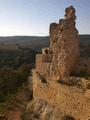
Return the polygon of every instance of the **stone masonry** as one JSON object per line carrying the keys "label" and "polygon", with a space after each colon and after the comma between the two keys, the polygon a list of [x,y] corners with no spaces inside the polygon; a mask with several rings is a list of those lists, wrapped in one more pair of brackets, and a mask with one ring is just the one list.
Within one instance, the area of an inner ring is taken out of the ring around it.
{"label": "stone masonry", "polygon": [[[65,19],[61,19],[59,20],[59,24],[54,23],[50,25],[50,38],[51,42],[50,46],[50,50],[53,54],[52,59],[52,70],[51,68],[52,73],[50,73],[55,75],[53,76],[58,76],[62,78],[64,77],[68,77],[73,70],[75,66],[75,64],[76,64],[80,54],[79,42],[79,38],[77,29],[75,27],[75,20],[76,18],[75,13],[75,9],[71,6],[67,8],[66,7],[65,14]],[[56,27],[53,27],[54,26]]]}

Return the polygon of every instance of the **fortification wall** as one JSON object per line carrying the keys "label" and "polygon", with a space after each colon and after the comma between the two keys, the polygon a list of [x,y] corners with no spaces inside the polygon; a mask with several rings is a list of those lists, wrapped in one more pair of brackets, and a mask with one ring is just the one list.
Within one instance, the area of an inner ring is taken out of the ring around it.
{"label": "fortification wall", "polygon": [[36,68],[37,72],[41,73],[42,69],[42,54],[37,54],[36,57]]}
{"label": "fortification wall", "polygon": [[63,112],[64,114],[68,114],[72,116],[78,120],[88,120],[86,119],[90,118],[90,101],[89,103],[90,97],[90,90],[88,90],[89,94],[88,92],[88,97],[86,96],[86,92],[88,91],[84,91],[75,87],[70,87],[69,85],[69,87],[56,82],[57,81],[48,80],[51,82],[47,83],[42,83],[40,79],[40,78],[36,72],[37,71],[34,71],[33,76],[34,89],[33,96],[34,94],[34,99],[43,99],[47,101],[49,103],[58,108],[59,108],[60,112]]}
{"label": "fortification wall", "polygon": [[51,59],[51,55],[49,54],[43,54],[45,53],[36,55],[36,70],[43,78],[48,80],[50,76],[50,70],[51,62],[50,64]]}
{"label": "fortification wall", "polygon": [[[58,74],[59,69],[58,69],[55,71],[56,70],[52,71],[51,68],[52,66],[51,61],[52,55],[50,54],[37,54],[36,57],[36,71],[40,73],[38,74],[45,75],[47,77],[48,76],[52,77],[57,78],[59,73]],[[80,57],[74,67],[74,68],[72,72],[75,73],[84,73],[88,75],[90,75],[90,57],[86,58],[84,57]],[[63,70],[60,72],[63,72],[64,68],[63,66]],[[57,62],[55,65],[56,68],[57,64]],[[56,71],[56,77],[55,75],[54,71],[55,73]]]}

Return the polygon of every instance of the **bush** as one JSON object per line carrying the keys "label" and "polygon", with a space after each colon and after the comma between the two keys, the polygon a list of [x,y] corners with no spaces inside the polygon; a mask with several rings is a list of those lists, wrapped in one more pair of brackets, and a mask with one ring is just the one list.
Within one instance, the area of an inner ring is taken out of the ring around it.
{"label": "bush", "polygon": [[24,83],[28,82],[27,81],[28,75],[29,77],[30,69],[31,69],[28,65],[24,64],[17,70],[11,69],[4,69],[0,70],[0,101],[3,101],[5,97],[6,96],[10,93],[14,93],[12,92],[16,91],[16,89]]}

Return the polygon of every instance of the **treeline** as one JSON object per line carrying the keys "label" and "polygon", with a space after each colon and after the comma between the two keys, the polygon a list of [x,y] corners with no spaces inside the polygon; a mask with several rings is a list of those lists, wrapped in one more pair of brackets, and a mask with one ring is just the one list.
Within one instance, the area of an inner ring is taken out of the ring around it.
{"label": "treeline", "polygon": [[35,56],[37,52],[35,50],[27,49],[19,49],[14,51],[10,50],[0,50],[0,68],[11,68],[16,69],[22,65],[23,63],[28,64],[32,64],[32,66],[35,61]]}

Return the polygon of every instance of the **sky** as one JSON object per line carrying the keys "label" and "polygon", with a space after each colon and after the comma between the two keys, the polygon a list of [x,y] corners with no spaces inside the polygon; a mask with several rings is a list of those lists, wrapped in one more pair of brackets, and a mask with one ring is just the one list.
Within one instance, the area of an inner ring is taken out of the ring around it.
{"label": "sky", "polygon": [[59,19],[63,18],[65,13],[64,12],[65,8],[71,5],[72,5],[75,7],[76,11],[77,21],[76,19],[77,25],[76,24],[77,28],[78,29],[80,34],[90,34],[90,0],[0,0],[0,36],[6,36],[21,35],[38,36],[47,36],[49,33],[49,27],[50,23],[54,22],[58,22],[59,20]]}

